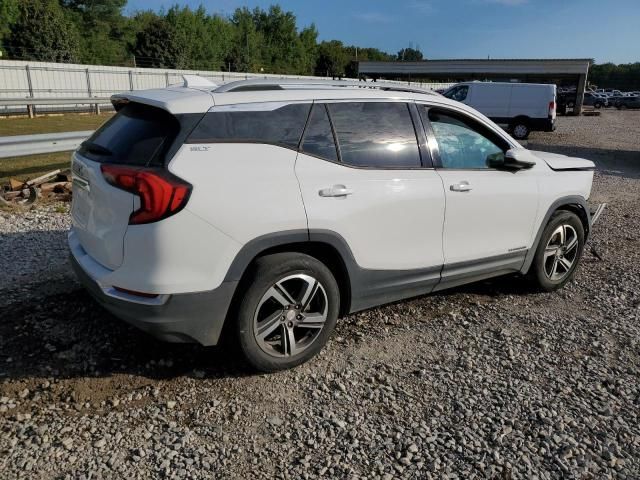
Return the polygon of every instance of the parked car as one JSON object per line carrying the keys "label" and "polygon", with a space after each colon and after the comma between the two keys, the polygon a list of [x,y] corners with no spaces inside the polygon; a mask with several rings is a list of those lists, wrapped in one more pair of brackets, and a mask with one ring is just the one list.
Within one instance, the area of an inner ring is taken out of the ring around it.
{"label": "parked car", "polygon": [[584,96],[583,105],[588,106],[592,106],[597,109],[599,109],[603,107],[607,107],[609,103],[608,98],[599,94],[590,92],[585,92]]}
{"label": "parked car", "polygon": [[640,96],[628,96],[626,97],[621,97],[617,100],[616,104],[616,108],[621,109],[628,109],[626,108],[635,109],[640,108]]}
{"label": "parked car", "polygon": [[474,108],[484,114],[496,123],[507,128],[516,139],[526,139],[531,131],[555,131],[556,109],[556,86],[552,84],[538,84],[491,82],[468,82],[458,84],[452,87],[443,94],[447,98],[461,102]]}
{"label": "parked car", "polygon": [[575,91],[571,92],[564,91],[563,93],[557,93],[556,107],[557,113],[562,115],[566,115],[569,109],[573,110],[575,107],[576,99],[576,95]]}
{"label": "parked car", "polygon": [[81,281],[100,304],[117,316],[164,340],[215,345],[224,328],[238,343],[249,364],[263,372],[293,367],[313,357],[326,344],[338,317],[375,306],[500,275],[518,273],[526,275],[535,287],[548,292],[563,287],[575,274],[593,222],[587,202],[591,189],[594,164],[588,160],[526,150],[484,115],[463,104],[429,92],[385,85],[363,88],[358,83],[269,80],[240,81],[218,87],[202,79],[187,77],[183,86],[122,93],[112,97],[117,113],[73,153],[73,224],[68,236],[72,264]]}

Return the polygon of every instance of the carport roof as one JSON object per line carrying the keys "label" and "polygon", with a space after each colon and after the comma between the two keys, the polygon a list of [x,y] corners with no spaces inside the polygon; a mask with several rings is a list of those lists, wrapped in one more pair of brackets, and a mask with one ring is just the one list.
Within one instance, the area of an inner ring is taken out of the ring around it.
{"label": "carport roof", "polygon": [[452,59],[430,60],[415,62],[375,62],[365,61],[359,62],[359,74],[411,74],[415,75],[424,74],[438,75],[457,74],[567,74],[586,75],[594,59],[581,59]]}

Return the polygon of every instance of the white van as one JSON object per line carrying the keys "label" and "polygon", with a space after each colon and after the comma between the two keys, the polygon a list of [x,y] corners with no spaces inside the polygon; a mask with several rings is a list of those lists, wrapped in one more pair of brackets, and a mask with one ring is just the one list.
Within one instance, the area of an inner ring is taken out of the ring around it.
{"label": "white van", "polygon": [[507,127],[514,137],[518,139],[526,139],[531,131],[555,131],[556,107],[556,86],[551,84],[508,83],[504,82],[466,82],[455,85],[442,94],[446,97],[461,102],[474,108],[484,114],[500,126]]}

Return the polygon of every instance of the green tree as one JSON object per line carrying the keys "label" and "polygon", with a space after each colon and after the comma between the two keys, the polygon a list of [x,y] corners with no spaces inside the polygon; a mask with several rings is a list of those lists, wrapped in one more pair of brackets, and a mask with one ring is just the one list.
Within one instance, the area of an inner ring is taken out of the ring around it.
{"label": "green tree", "polygon": [[56,0],[22,0],[18,7],[17,15],[14,22],[10,27],[10,32],[7,39],[9,53],[15,58],[40,61],[59,62],[72,62],[77,61],[79,49],[78,35],[74,26]]}
{"label": "green tree", "polygon": [[233,29],[230,22],[217,15],[209,16],[203,6],[194,11],[187,7],[181,8],[174,6],[167,12],[166,20],[173,26],[177,41],[184,47],[184,52],[182,68],[218,70],[225,67],[225,59],[231,51],[233,38]]}
{"label": "green tree", "polygon": [[61,0],[61,4],[70,15],[77,27],[78,31],[82,31],[80,59],[83,63],[112,64],[123,64],[130,58],[127,49],[133,38],[133,32],[129,19],[123,16],[122,11],[128,0]]}
{"label": "green tree", "polygon": [[234,28],[233,44],[226,61],[231,65],[231,69],[237,71],[252,72],[264,70],[263,49],[264,39],[256,27],[253,14],[247,7],[236,9],[230,20]]}
{"label": "green tree", "polygon": [[298,57],[301,51],[295,16],[292,12],[285,12],[278,6],[271,6],[267,12],[256,7],[253,12],[253,20],[257,31],[263,40],[261,51],[262,62],[265,70],[275,73],[283,73],[293,70],[296,74],[299,70]]}
{"label": "green tree", "polygon": [[299,51],[297,55],[298,63],[297,73],[303,75],[313,75],[316,62],[317,50],[318,50],[317,43],[318,32],[314,23],[302,30],[299,35]]}
{"label": "green tree", "polygon": [[345,75],[347,65],[349,61],[349,55],[342,42],[335,40],[324,41],[319,44],[315,68],[315,74],[319,76],[341,77]]}
{"label": "green tree", "polygon": [[169,23],[165,17],[159,16],[150,12],[146,12],[136,16],[137,20],[144,25],[136,34],[133,48],[133,52],[138,66],[153,68],[171,68],[175,69],[182,68],[185,63],[185,50],[179,39],[174,26]]}
{"label": "green tree", "polygon": [[0,51],[3,47],[3,41],[10,33],[10,27],[17,20],[19,13],[18,0],[0,0]]}
{"label": "green tree", "polygon": [[405,48],[400,50],[397,55],[397,61],[423,61],[423,56],[422,52],[418,49],[410,48]]}

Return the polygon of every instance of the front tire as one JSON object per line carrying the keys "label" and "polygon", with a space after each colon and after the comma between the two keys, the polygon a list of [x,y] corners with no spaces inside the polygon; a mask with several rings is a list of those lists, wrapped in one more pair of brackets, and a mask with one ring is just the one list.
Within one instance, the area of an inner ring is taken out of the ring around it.
{"label": "front tire", "polygon": [[292,368],[307,361],[318,353],[326,343],[335,326],[340,308],[340,296],[337,283],[332,273],[323,263],[308,255],[297,253],[278,253],[259,258],[250,272],[251,280],[239,305],[236,327],[240,348],[249,365],[258,371],[269,372]]}
{"label": "front tire", "polygon": [[541,290],[549,292],[561,288],[572,279],[581,260],[584,247],[584,229],[581,221],[576,214],[566,211],[558,211],[551,218],[544,230],[539,243],[531,266],[527,275],[530,281]]}

